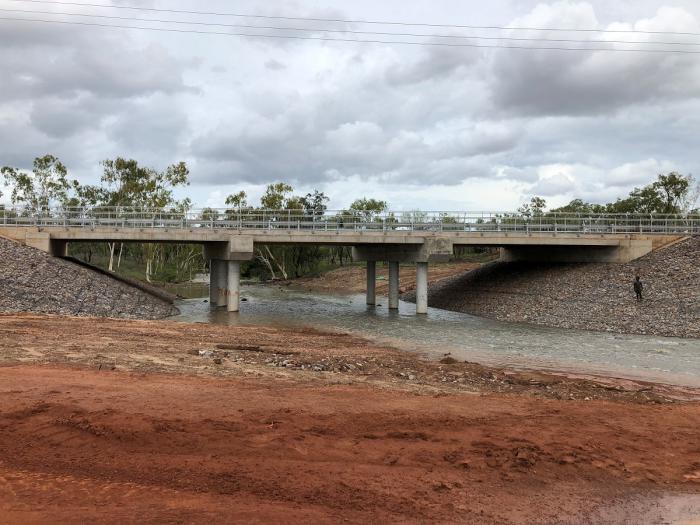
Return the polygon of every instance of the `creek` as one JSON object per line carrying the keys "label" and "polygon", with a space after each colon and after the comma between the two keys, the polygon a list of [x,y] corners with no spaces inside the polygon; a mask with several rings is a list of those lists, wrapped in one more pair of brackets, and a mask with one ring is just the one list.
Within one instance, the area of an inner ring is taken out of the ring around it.
{"label": "creek", "polygon": [[[426,316],[415,316],[415,305],[401,301],[398,311],[388,311],[386,299],[378,297],[379,306],[373,307],[366,306],[364,295],[331,295],[271,285],[242,286],[241,312],[229,313],[222,308],[211,308],[204,298],[179,300],[176,304],[181,313],[172,320],[250,326],[311,327],[322,330],[348,332],[378,343],[421,354],[428,358],[438,359],[449,353],[455,358],[493,366],[551,371],[641,380],[691,387],[700,387],[700,340],[638,335],[623,335],[552,328],[490,320],[465,314],[430,308]],[[207,293],[205,286],[199,294]]]}

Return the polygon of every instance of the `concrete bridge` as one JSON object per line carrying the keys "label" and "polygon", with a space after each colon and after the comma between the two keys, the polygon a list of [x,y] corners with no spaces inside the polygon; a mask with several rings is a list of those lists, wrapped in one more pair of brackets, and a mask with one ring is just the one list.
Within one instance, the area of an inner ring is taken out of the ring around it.
{"label": "concrete bridge", "polygon": [[240,308],[240,262],[252,259],[259,245],[331,245],[351,246],[354,260],[367,262],[367,304],[375,304],[376,261],[386,261],[389,266],[389,309],[397,309],[399,300],[399,264],[410,262],[416,264],[416,313],[427,313],[428,297],[428,263],[448,260],[457,247],[500,247],[502,259],[559,262],[598,262],[625,263],[647,254],[656,248],[687,236],[700,234],[700,216],[548,214],[532,217],[509,213],[427,212],[389,212],[378,214],[346,211],[262,210],[191,210],[186,212],[127,208],[58,208],[37,212],[24,209],[0,210],[0,234],[57,256],[65,256],[69,243],[94,242],[183,243],[203,245],[211,270],[211,303],[235,312]]}

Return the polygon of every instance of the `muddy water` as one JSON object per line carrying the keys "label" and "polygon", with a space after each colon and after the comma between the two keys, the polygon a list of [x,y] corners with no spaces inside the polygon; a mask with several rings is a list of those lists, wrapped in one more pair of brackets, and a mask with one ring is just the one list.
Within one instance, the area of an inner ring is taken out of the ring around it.
{"label": "muddy water", "polygon": [[230,314],[221,308],[213,309],[202,299],[183,300],[177,304],[182,314],[172,319],[193,322],[205,322],[235,325],[309,326],[321,329],[350,332],[380,343],[387,343],[399,348],[424,354],[429,357],[440,357],[450,351],[453,357],[489,365],[539,369],[645,380],[700,388],[700,340],[667,338],[652,336],[620,335],[568,330],[494,321],[465,314],[430,308],[427,316],[415,316],[415,305],[401,302],[398,312],[388,312],[385,298],[378,298],[378,307],[366,307],[364,295],[328,295],[272,286],[243,286],[240,314]]}

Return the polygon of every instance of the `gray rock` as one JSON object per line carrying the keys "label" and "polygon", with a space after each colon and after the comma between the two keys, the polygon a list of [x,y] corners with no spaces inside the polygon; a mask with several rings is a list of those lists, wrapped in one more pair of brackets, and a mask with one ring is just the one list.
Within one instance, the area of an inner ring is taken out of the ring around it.
{"label": "gray rock", "polygon": [[159,319],[178,314],[178,310],[169,302],[72,262],[50,256],[43,252],[0,237],[0,313],[29,312],[63,315],[148,319]]}

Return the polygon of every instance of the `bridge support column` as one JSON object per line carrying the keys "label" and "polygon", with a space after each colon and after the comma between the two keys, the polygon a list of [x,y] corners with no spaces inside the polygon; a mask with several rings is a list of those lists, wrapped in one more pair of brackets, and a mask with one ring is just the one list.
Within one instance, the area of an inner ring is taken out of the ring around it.
{"label": "bridge support column", "polygon": [[399,308],[399,261],[389,261],[389,309],[396,310]]}
{"label": "bridge support column", "polygon": [[416,262],[416,314],[427,314],[428,308],[428,262]]}
{"label": "bridge support column", "polygon": [[367,280],[366,303],[368,305],[376,305],[376,261],[367,261]]}
{"label": "bridge support column", "polygon": [[217,300],[216,302],[217,306],[226,306],[228,297],[227,291],[228,283],[228,270],[227,261],[217,259],[212,261],[218,269],[216,272],[216,286]]}
{"label": "bridge support column", "polygon": [[227,308],[229,312],[238,312],[240,304],[240,261],[227,261],[228,265],[227,279],[228,283],[227,290]]}
{"label": "bridge support column", "polygon": [[209,288],[209,302],[211,306],[217,306],[218,302],[218,296],[219,274],[220,268],[217,260],[213,259],[209,261],[210,265]]}

